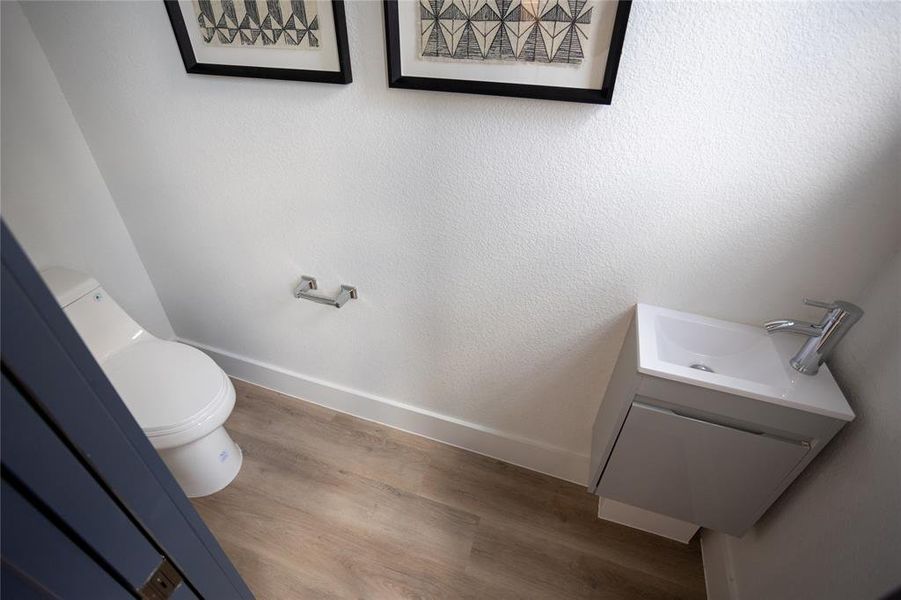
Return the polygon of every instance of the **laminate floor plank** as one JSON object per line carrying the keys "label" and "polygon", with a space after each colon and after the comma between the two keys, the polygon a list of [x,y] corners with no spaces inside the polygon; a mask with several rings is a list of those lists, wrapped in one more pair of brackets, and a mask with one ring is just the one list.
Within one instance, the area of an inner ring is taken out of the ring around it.
{"label": "laminate floor plank", "polygon": [[699,560],[700,549],[697,541],[686,545],[596,518],[598,499],[577,485],[455,448],[450,448],[435,457],[423,479],[421,495],[478,515],[506,528],[540,535],[555,542],[638,571],[665,578],[680,586],[704,590],[703,568]]}
{"label": "laminate floor plank", "polygon": [[669,581],[603,559],[594,554],[583,553],[557,542],[525,532],[500,527],[484,521],[479,527],[473,547],[468,574],[502,587],[517,591],[518,596],[524,598],[553,598],[625,600],[632,599],[671,599],[696,597],[692,591],[683,589]]}
{"label": "laminate floor plank", "polygon": [[463,599],[618,599],[705,598],[704,582],[698,542],[686,545],[596,519],[597,499],[580,486],[331,410],[236,380],[237,405],[226,426],[244,453],[244,466],[234,482],[218,494],[194,500],[195,506],[258,598],[365,599],[435,598]]}
{"label": "laminate floor plank", "polygon": [[435,442],[387,427],[338,413],[325,408],[242,382],[236,381],[236,391],[243,402],[252,404],[258,408],[252,411],[236,410],[229,421],[227,429],[263,433],[283,445],[324,461],[339,465],[343,470],[364,475],[374,474],[379,479],[400,488],[415,491],[430,460],[430,452]]}
{"label": "laminate floor plank", "polygon": [[478,520],[475,515],[394,487],[379,480],[337,470],[327,463],[320,463],[288,452],[275,455],[276,445],[245,434],[236,434],[236,439],[249,457],[242,469],[242,477],[232,485],[239,491],[264,491],[269,500],[298,511],[306,511],[313,507],[318,518],[332,526],[355,530],[361,535],[395,543],[398,548],[411,549],[426,555],[436,555],[444,561],[465,566]]}

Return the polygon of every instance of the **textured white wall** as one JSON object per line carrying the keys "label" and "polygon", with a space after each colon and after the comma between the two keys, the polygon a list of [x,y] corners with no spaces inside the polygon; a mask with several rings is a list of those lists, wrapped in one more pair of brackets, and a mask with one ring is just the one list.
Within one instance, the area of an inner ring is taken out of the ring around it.
{"label": "textured white wall", "polygon": [[901,262],[901,252],[883,269],[865,291],[852,299],[865,309],[866,315],[845,338],[830,365],[854,405],[858,418],[839,434],[750,533],[740,540],[719,534],[705,534],[722,539],[731,555],[733,598],[745,600],[764,598],[772,600],[842,600],[852,598],[882,598],[901,585],[901,466],[898,461],[901,444]]}
{"label": "textured white wall", "polygon": [[66,266],[93,274],[132,316],[155,335],[172,338],[174,333],[125,226],[43,52],[17,2],[2,2],[2,43],[2,84],[2,131],[0,135],[2,146],[2,216],[37,268],[55,265]]}
{"label": "textured white wall", "polygon": [[[355,83],[341,86],[186,75],[162,3],[33,3],[25,7],[179,336],[345,386],[587,454],[592,421],[625,330],[630,307],[637,300],[744,322],[805,314],[800,297],[841,298],[855,294],[898,245],[899,216],[899,4],[703,4],[640,2],[633,9],[612,107],[387,89],[380,2],[350,1],[346,7]],[[290,291],[301,273],[318,276],[326,293],[343,283],[358,285],[362,298],[339,311],[294,300]]]}

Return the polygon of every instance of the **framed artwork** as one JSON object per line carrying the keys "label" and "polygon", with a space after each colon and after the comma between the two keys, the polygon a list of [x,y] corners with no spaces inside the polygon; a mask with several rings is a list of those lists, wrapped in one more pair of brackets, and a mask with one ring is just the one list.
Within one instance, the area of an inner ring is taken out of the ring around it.
{"label": "framed artwork", "polygon": [[166,8],[186,70],[191,73],[347,84],[352,81],[343,0],[164,0]]}
{"label": "framed artwork", "polygon": [[605,104],[610,104],[631,5],[631,0],[384,0],[389,86],[399,88],[459,92]]}

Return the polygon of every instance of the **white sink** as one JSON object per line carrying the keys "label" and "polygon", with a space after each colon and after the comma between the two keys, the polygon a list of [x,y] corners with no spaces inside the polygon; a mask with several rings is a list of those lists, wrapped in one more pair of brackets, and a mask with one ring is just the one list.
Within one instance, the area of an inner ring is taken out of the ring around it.
{"label": "white sink", "polygon": [[592,430],[592,447],[588,489],[602,497],[599,517],[687,542],[700,526],[735,536],[743,536],[854,414],[825,365],[814,376],[804,375],[791,368],[789,360],[805,339],[794,335],[769,336],[761,327],[726,322],[639,303],[608,384]]}
{"label": "white sink", "polygon": [[[769,335],[762,328],[719,320],[638,303],[636,321],[638,336],[638,371],[645,374],[746,397],[847,421],[854,420],[854,414],[828,368],[824,364],[817,375],[811,376],[798,373],[789,364],[789,359],[800,347],[804,338],[794,335]],[[714,372],[692,368],[691,365],[703,365]]]}

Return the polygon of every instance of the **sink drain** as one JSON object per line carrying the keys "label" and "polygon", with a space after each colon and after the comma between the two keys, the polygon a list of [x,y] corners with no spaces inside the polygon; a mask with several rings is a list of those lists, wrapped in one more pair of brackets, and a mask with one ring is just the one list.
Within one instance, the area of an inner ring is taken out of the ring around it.
{"label": "sink drain", "polygon": [[695,363],[690,365],[690,369],[691,368],[711,373],[715,373],[715,371],[710,367],[704,364],[700,363]]}

